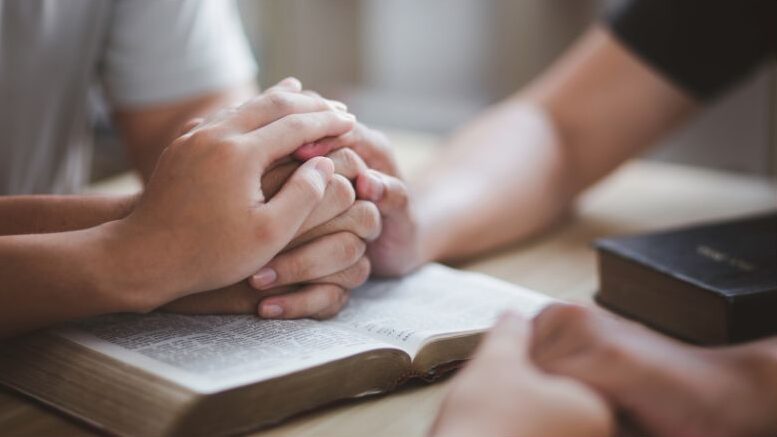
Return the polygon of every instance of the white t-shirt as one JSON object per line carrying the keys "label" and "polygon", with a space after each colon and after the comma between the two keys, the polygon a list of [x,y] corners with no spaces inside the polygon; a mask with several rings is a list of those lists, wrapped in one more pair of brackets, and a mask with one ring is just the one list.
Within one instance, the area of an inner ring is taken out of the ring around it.
{"label": "white t-shirt", "polygon": [[0,194],[69,193],[79,190],[87,179],[91,153],[91,129],[89,125],[88,92],[95,83],[102,84],[111,108],[139,108],[188,98],[250,80],[256,75],[256,67],[243,33],[235,3],[223,0],[0,0]]}

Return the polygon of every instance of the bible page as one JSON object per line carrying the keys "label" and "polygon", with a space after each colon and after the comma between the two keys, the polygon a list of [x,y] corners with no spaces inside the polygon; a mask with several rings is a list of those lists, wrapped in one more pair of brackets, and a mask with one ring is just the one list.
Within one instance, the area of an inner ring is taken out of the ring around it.
{"label": "bible page", "polygon": [[352,292],[348,305],[331,321],[401,348],[413,357],[423,345],[437,337],[455,334],[466,334],[484,331],[491,327],[502,312],[510,308],[530,318],[553,299],[547,296],[482,274],[456,270],[437,264],[430,264],[413,274],[400,279],[379,281],[371,281]]}
{"label": "bible page", "polygon": [[369,336],[347,330],[335,324],[310,320],[264,320],[252,315],[196,316],[161,313],[142,315],[117,315],[103,316],[71,323],[52,332],[57,335],[200,393],[210,393],[284,375],[371,350],[396,347]]}

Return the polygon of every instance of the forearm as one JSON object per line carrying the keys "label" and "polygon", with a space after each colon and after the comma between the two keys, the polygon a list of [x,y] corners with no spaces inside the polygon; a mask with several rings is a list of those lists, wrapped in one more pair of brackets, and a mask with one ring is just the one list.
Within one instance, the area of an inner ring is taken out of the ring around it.
{"label": "forearm", "polygon": [[423,248],[427,259],[448,259],[466,256],[525,237],[547,226],[567,209],[575,196],[672,129],[696,110],[696,103],[617,42],[606,29],[594,27],[565,55],[518,96],[495,108],[456,135],[444,155],[425,174],[425,178],[417,186]]}
{"label": "forearm", "polygon": [[423,255],[428,260],[461,258],[526,237],[548,226],[564,213],[577,190],[568,158],[565,154],[552,122],[540,107],[516,97],[492,109],[456,134],[444,152],[413,185],[416,197]]}
{"label": "forearm", "polygon": [[118,298],[119,290],[110,283],[111,274],[106,264],[112,254],[100,235],[101,229],[97,227],[85,230],[50,234],[5,236],[0,237],[0,281],[3,285],[0,291],[0,337],[5,337],[65,320],[115,311],[129,310]]}
{"label": "forearm", "polygon": [[16,196],[0,197],[0,235],[40,234],[44,233],[61,232],[90,228],[109,221],[120,219],[128,215],[131,211],[135,202],[136,196],[68,196],[40,195],[38,196]]}
{"label": "forearm", "polygon": [[130,159],[144,181],[148,180],[162,151],[179,135],[182,127],[190,120],[194,118],[206,117],[222,108],[241,102],[258,93],[258,87],[253,81],[243,84],[237,84],[232,87],[179,101],[147,108],[128,110],[118,110],[114,115],[114,121],[118,127]]}

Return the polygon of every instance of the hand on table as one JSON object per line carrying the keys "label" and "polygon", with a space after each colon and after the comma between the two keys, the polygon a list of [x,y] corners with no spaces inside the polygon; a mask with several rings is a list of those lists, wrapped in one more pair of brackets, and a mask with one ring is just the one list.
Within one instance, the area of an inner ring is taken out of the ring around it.
{"label": "hand on table", "polygon": [[325,155],[332,150],[354,150],[364,162],[367,168],[359,174],[356,180],[356,198],[368,200],[376,204],[382,219],[382,231],[379,237],[370,243],[367,248],[367,254],[372,266],[372,273],[379,276],[401,276],[414,270],[424,262],[420,249],[418,226],[410,193],[402,179],[388,139],[381,133],[358,123],[354,129],[343,135],[329,138],[306,145],[295,152],[297,158],[304,160],[317,156]]}
{"label": "hand on table", "polygon": [[736,347],[709,349],[688,345],[661,335],[635,323],[619,319],[601,310],[572,305],[555,304],[547,308],[535,318],[532,354],[539,367],[549,372],[574,378],[594,388],[638,425],[654,436],[671,436],[728,437],[777,435],[777,397],[773,390],[777,377],[775,344],[766,347],[756,343]]}
{"label": "hand on table", "polygon": [[136,207],[128,217],[105,225],[106,244],[115,248],[118,280],[125,303],[121,306],[142,311],[149,310],[179,297],[232,284],[255,273],[289,244],[321,202],[334,170],[331,160],[322,157],[301,165],[272,199],[268,200],[262,190],[261,177],[274,162],[290,154],[301,145],[324,137],[341,135],[353,129],[354,117],[333,109],[326,101],[297,93],[278,91],[258,96],[237,108],[224,111],[197,125],[174,141],[162,154],[143,194]]}
{"label": "hand on table", "polygon": [[516,314],[506,313],[486,337],[473,358],[452,383],[451,389],[443,403],[430,434],[435,437],[478,436],[540,437],[577,436],[604,437],[613,433],[613,415],[602,398],[586,386],[570,378],[550,375],[537,368],[531,361],[529,355],[531,329],[528,321]]}
{"label": "hand on table", "polygon": [[[414,246],[405,242],[414,242],[415,223],[405,219],[409,214],[407,189],[397,177],[398,170],[384,135],[360,125],[354,130],[303,146],[295,156],[310,160],[310,155],[324,153],[333,161],[336,173],[324,199],[301,228],[294,241],[277,257],[248,280],[223,289],[186,297],[165,307],[169,311],[189,313],[232,313],[255,314],[273,318],[297,318],[302,317],[325,318],[335,315],[347,301],[348,291],[362,284],[369,277],[371,264],[377,262],[373,271],[383,275],[405,273],[408,269],[397,262],[416,265]],[[288,159],[263,177],[266,194],[270,197],[299,164]],[[281,90],[320,99],[316,93],[302,91],[298,80],[288,79],[265,92],[271,93]],[[354,201],[353,188],[345,180],[355,184],[359,200]],[[368,165],[354,150],[359,151],[371,161]],[[394,175],[389,176],[372,169],[369,165]],[[384,233],[380,232],[382,223],[389,224]],[[328,101],[343,111],[340,103]],[[252,290],[250,285],[261,291]]]}
{"label": "hand on table", "polygon": [[[226,288],[188,296],[165,306],[163,310],[191,314],[258,314],[270,318],[292,318],[309,317],[323,319],[335,315],[346,302],[349,290],[365,282],[370,272],[370,264],[365,254],[366,242],[373,240],[380,233],[380,218],[374,203],[356,199],[351,182],[364,167],[364,163],[351,150],[343,149],[329,153],[336,173],[329,185],[321,203],[302,226],[295,237],[283,251],[264,267],[272,270],[271,283],[263,284],[259,274]],[[301,164],[289,162],[281,165],[266,174],[262,182],[268,196],[272,197]],[[282,314],[267,313],[266,308],[273,305],[280,307]]]}

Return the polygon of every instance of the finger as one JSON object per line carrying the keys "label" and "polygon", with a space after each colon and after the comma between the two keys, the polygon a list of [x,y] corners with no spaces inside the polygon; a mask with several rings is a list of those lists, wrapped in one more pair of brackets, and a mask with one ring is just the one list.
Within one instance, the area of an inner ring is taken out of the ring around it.
{"label": "finger", "polygon": [[287,115],[261,128],[240,137],[239,141],[249,145],[256,145],[251,149],[254,154],[253,158],[257,165],[263,169],[273,162],[293,152],[302,145],[329,136],[340,135],[352,129],[355,123],[355,117],[350,114],[328,110],[319,112],[297,113]]}
{"label": "finger", "polygon": [[532,319],[533,331],[531,349],[533,359],[539,364],[554,362],[566,357],[572,353],[581,349],[579,345],[586,342],[588,328],[585,326],[586,310],[583,306],[557,303],[553,303],[547,306]]}
{"label": "finger", "polygon": [[291,114],[317,112],[333,109],[324,99],[311,97],[298,93],[278,89],[272,92],[266,92],[251,98],[239,106],[220,111],[208,124],[231,132],[245,133],[258,129]]}
{"label": "finger", "polygon": [[361,174],[367,171],[367,167],[363,160],[351,149],[339,149],[327,155],[326,156],[332,160],[335,166],[335,172],[343,176],[349,180],[355,180]]}
{"label": "finger", "polygon": [[297,234],[301,226],[311,213],[322,200],[327,186],[333,175],[334,167],[331,161],[327,158],[319,158],[307,162],[298,168],[275,196],[256,210],[256,214],[259,227],[258,233],[265,234],[265,240],[270,253],[278,253]]}
{"label": "finger", "polygon": [[[244,281],[225,288],[198,293],[183,297],[169,303],[159,309],[161,311],[182,314],[255,314],[258,303],[262,297]],[[272,291],[278,293],[289,293],[299,288],[290,286]]]}
{"label": "finger", "polygon": [[404,213],[408,206],[409,202],[409,194],[406,185],[398,179],[370,169],[358,176],[356,184],[356,191],[358,199],[365,199],[374,202],[378,207],[382,215],[387,216],[399,213]]}
{"label": "finger", "polygon": [[294,157],[300,160],[306,160],[316,156],[324,156],[338,150],[348,148],[357,142],[361,136],[357,128],[340,136],[323,138],[315,142],[305,144],[294,153]]}
{"label": "finger", "polygon": [[[366,165],[356,153],[349,149],[340,149],[326,156],[333,161],[335,168],[335,172],[349,180],[356,180],[357,176],[367,170]],[[262,176],[262,190],[266,198],[270,198],[275,195],[282,185],[290,176],[299,165],[296,161],[286,163],[277,163]]]}
{"label": "finger", "polygon": [[346,232],[341,232],[336,234],[328,235],[296,248],[285,252],[277,256],[255,274],[249,278],[249,282],[254,288],[261,290],[284,285],[305,282],[330,275],[354,265],[364,254],[366,250],[366,243],[352,233]]}
{"label": "finger", "polygon": [[177,133],[176,137],[183,135],[189,132],[198,126],[206,120],[204,118],[198,117],[199,118],[194,118],[188,121],[181,126]]}
{"label": "finger", "polygon": [[302,90],[302,94],[317,98],[321,98],[327,101],[334,109],[342,111],[347,112],[347,105],[339,100],[329,99],[322,96],[319,93],[312,90]]}
{"label": "finger", "polygon": [[318,92],[311,90],[306,89],[301,92],[304,94],[313,97],[321,98],[322,97]]}
{"label": "finger", "polygon": [[311,284],[295,292],[266,298],[261,301],[258,307],[258,312],[261,317],[271,319],[292,319],[308,317],[323,319],[334,316],[347,302],[348,294],[343,288],[330,284]]}
{"label": "finger", "polygon": [[353,204],[355,200],[355,192],[350,182],[344,177],[338,174],[335,174],[326,189],[323,199],[308,217],[299,230],[296,236],[300,235],[335,218],[349,209]]}
{"label": "finger", "polygon": [[262,193],[263,193],[266,199],[270,199],[276,195],[283,185],[300,166],[299,163],[293,162],[276,165],[262,175],[261,184]]}
{"label": "finger", "polygon": [[501,315],[497,323],[483,341],[479,355],[484,360],[502,360],[507,359],[519,361],[527,359],[531,331],[529,321],[523,316],[512,311],[507,311]]}
{"label": "finger", "polygon": [[285,91],[289,92],[298,93],[302,91],[303,87],[301,82],[297,78],[293,77],[286,77],[274,85],[265,90],[264,93],[269,93],[279,91]]}
{"label": "finger", "polygon": [[324,283],[337,285],[347,290],[353,289],[362,285],[366,282],[370,275],[371,265],[369,260],[366,256],[362,256],[354,265],[344,270],[322,278],[311,281],[311,283]]}
{"label": "finger", "polygon": [[325,138],[313,143],[306,144],[294,153],[294,157],[300,160],[305,160],[315,156],[324,156],[335,150],[349,148],[355,151],[364,161],[368,167],[392,176],[400,177],[400,172],[388,139],[382,132],[371,129],[359,123],[353,130],[343,135]]}
{"label": "finger", "polygon": [[377,208],[373,203],[361,200],[357,200],[354,204],[343,213],[335,218],[324,223],[308,231],[297,237],[288,245],[287,249],[292,249],[299,246],[324,236],[334,234],[341,232],[349,232],[368,242],[377,239],[381,232],[381,219],[380,214]]}

